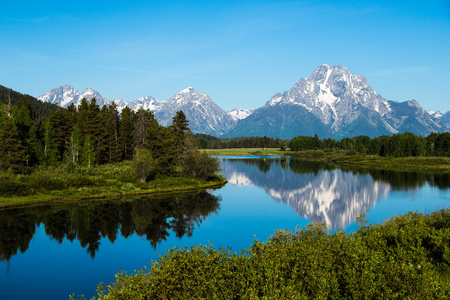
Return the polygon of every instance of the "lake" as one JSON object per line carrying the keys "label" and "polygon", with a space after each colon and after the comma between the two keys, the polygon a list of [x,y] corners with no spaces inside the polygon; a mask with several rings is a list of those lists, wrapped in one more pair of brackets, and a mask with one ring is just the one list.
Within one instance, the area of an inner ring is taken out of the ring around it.
{"label": "lake", "polygon": [[1,299],[67,299],[70,294],[84,294],[88,299],[94,295],[98,282],[114,282],[114,275],[121,269],[129,273],[149,265],[150,260],[155,260],[168,249],[199,244],[225,248],[231,246],[236,252],[246,248],[256,240],[265,241],[278,229],[294,230],[305,226],[313,220],[327,223],[332,231],[342,229],[349,233],[358,229],[356,218],[364,214],[371,223],[380,222],[397,214],[402,214],[408,211],[431,212],[448,206],[450,201],[450,174],[433,174],[398,172],[375,170],[354,170],[335,167],[323,163],[276,157],[221,157],[222,174],[230,183],[218,190],[196,193],[95,201],[86,201],[62,205],[51,205],[0,210],[0,279]]}

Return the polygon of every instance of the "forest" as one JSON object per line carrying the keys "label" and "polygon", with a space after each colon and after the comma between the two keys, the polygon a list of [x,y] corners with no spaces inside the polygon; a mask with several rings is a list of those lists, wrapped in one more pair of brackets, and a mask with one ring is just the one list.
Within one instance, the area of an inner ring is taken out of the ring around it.
{"label": "forest", "polygon": [[71,105],[66,109],[51,105],[51,111],[45,103],[34,106],[40,110],[37,114],[32,102],[24,95],[17,101],[17,95],[3,89],[0,110],[0,154],[3,158],[0,162],[0,170],[16,174],[31,174],[34,170],[64,165],[68,170],[80,167],[91,168],[95,166],[133,160],[136,176],[139,181],[144,182],[154,179],[157,175],[190,177],[206,180],[218,169],[218,162],[197,150],[196,145],[188,126],[189,122],[182,111],[178,111],[174,117],[172,125],[167,127],[160,126],[151,111],[141,109],[136,112],[127,107],[120,114],[115,104],[100,107],[94,98],[90,100],[83,99],[78,107]]}

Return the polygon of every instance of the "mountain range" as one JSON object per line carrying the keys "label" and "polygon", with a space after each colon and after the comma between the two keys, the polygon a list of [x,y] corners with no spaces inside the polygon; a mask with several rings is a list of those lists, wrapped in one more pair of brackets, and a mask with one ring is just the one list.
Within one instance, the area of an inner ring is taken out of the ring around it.
{"label": "mountain range", "polygon": [[450,131],[450,111],[444,114],[432,111],[425,111],[416,100],[400,102],[385,99],[370,87],[362,74],[354,75],[345,67],[338,66],[320,65],[309,78],[302,78],[288,91],[274,95],[264,106],[256,109],[237,109],[230,111],[222,110],[206,93],[199,93],[191,87],[186,88],[167,100],[161,101],[149,96],[126,103],[121,99],[108,100],[89,87],[82,94],[72,87],[65,85],[49,91],[37,99],[66,107],[71,104],[78,105],[82,98],[90,99],[94,97],[99,105],[108,105],[114,102],[120,111],[126,106],[134,110],[141,108],[151,110],[160,124],[166,126],[170,124],[176,111],[181,110],[185,113],[192,131],[221,137],[256,136],[264,136],[286,138],[302,135],[317,135],[321,138],[333,138],[337,139],[361,135],[376,136],[407,132],[425,136],[432,132]]}

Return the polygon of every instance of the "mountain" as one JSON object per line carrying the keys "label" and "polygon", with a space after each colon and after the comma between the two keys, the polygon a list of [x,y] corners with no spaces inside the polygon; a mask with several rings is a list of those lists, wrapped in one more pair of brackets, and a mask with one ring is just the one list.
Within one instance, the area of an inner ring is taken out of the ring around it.
{"label": "mountain", "polygon": [[22,94],[6,87],[0,85],[0,106],[3,104],[8,105],[9,103],[13,106],[22,99],[26,100],[32,108],[33,112],[38,123],[40,123],[43,117],[49,117],[50,113],[56,108],[56,105],[49,103],[44,103],[33,97],[29,95]]}
{"label": "mountain", "polygon": [[127,104],[123,99],[118,98],[118,99],[111,100],[111,104],[113,101],[117,106],[119,112],[121,112],[123,108],[124,108],[128,105]]}
{"label": "mountain", "polygon": [[435,111],[427,110],[427,113],[434,119],[439,121],[440,119],[443,115],[440,111]]}
{"label": "mountain", "polygon": [[447,112],[441,117],[439,121],[440,121],[440,124],[448,130],[450,130],[450,111]]}
{"label": "mountain", "polygon": [[182,110],[189,121],[189,128],[195,133],[203,133],[215,136],[219,136],[222,135],[235,125],[236,121],[225,111],[215,104],[207,94],[197,92],[192,87],[188,87],[167,100],[159,103],[160,107],[155,107],[155,116],[159,123],[164,126],[171,125],[173,117],[178,110]]}
{"label": "mountain", "polygon": [[[257,109],[236,109],[228,112],[221,109],[206,93],[198,93],[191,87],[186,88],[167,100],[160,101],[150,96],[145,97],[126,103],[121,99],[112,100],[117,104],[120,111],[126,106],[136,111],[140,108],[152,110],[160,124],[166,126],[171,124],[176,111],[183,110],[190,123],[190,127],[193,132],[226,137],[253,136],[266,136],[290,139],[295,136],[317,134],[321,138],[332,138],[337,139],[362,135],[372,137],[407,132],[425,136],[432,132],[441,132],[450,129],[450,119],[449,112],[443,115],[439,112],[427,112],[414,100],[399,102],[387,100],[381,96],[369,86],[365,77],[360,74],[354,75],[346,67],[322,65],[314,70],[310,78],[302,78],[288,91],[274,95],[265,105]],[[89,100],[94,97],[99,105],[109,105],[111,102],[89,87],[82,94],[70,86],[65,85],[49,91],[37,99],[65,107],[72,103],[78,105],[83,97]]]}
{"label": "mountain", "polygon": [[247,109],[240,108],[229,111],[228,110],[228,114],[236,121],[241,120],[246,118],[250,115],[256,110],[254,109]]}
{"label": "mountain", "polygon": [[362,74],[354,75],[345,67],[337,66],[321,65],[313,72],[310,78],[300,79],[289,91],[275,95],[262,107],[257,109],[248,117],[240,121],[226,136],[261,136],[265,135],[283,138],[290,138],[300,135],[310,135],[317,133],[321,139],[331,137],[337,139],[362,135],[373,137],[409,131],[415,134],[426,135],[432,131],[442,131],[442,126],[435,121],[416,101],[400,103],[386,100],[371,88]]}
{"label": "mountain", "polygon": [[150,96],[146,96],[148,97],[142,97],[128,103],[127,106],[131,109],[135,111],[136,111],[140,108],[142,108],[145,110],[150,109],[153,113],[161,107],[161,103],[157,100]]}
{"label": "mountain", "polygon": [[431,132],[438,132],[443,131],[442,126],[426,111],[422,108],[416,100],[411,100],[400,103],[392,101],[389,101],[391,109],[389,113],[386,114],[385,118],[391,124],[401,133],[405,132],[409,132],[413,133],[417,135],[426,136]]}
{"label": "mountain", "polygon": [[106,105],[110,105],[111,101],[108,100],[102,96],[96,91],[90,88],[86,88],[83,93],[79,93],[76,89],[68,85],[64,85],[54,89],[50,90],[43,95],[37,98],[43,102],[55,104],[67,108],[71,104],[78,106],[83,98],[86,98],[89,102],[92,98],[96,98],[96,103],[101,106]]}

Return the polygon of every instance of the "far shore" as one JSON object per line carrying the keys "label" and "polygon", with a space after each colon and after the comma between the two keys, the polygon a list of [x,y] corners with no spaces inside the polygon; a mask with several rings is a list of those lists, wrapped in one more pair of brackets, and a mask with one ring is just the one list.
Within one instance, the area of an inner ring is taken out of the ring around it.
{"label": "far shore", "polygon": [[350,154],[345,150],[328,152],[320,150],[294,151],[283,151],[279,149],[271,148],[246,148],[244,149],[208,149],[202,150],[210,155],[225,156],[280,156],[299,157],[308,160],[321,161],[341,166],[370,168],[392,170],[399,171],[422,172],[450,172],[450,158],[446,157],[420,156],[422,157],[384,157],[373,155]]}

